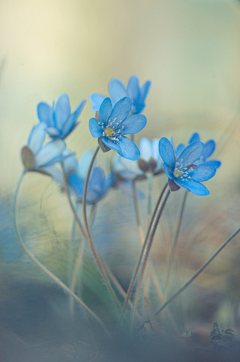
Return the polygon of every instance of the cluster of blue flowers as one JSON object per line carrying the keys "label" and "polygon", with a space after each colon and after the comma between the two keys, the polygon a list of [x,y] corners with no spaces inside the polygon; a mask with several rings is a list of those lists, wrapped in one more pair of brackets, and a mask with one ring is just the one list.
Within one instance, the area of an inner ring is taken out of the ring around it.
{"label": "cluster of blue flowers", "polygon": [[[96,115],[89,120],[89,128],[93,137],[98,138],[98,143],[104,153],[112,149],[119,154],[112,159],[111,173],[106,177],[103,170],[99,167],[94,167],[91,173],[87,191],[87,203],[94,204],[104,197],[113,185],[130,185],[132,181],[145,179],[149,174],[156,176],[165,172],[168,178],[168,183],[171,191],[175,191],[181,188],[201,196],[208,195],[210,191],[201,183],[213,177],[222,162],[209,159],[215,149],[216,145],[214,140],[210,140],[204,144],[200,140],[199,133],[193,133],[186,147],[182,142],[175,148],[172,140],[165,138],[149,140],[145,137],[140,139],[139,147],[126,135],[132,135],[141,131],[147,124],[147,118],[141,113],[145,107],[145,103],[152,81],[148,81],[140,88],[138,77],[132,75],[126,88],[120,80],[114,78],[109,83],[109,91],[110,97],[95,93],[89,97],[93,104],[92,108]],[[72,113],[68,96],[64,94],[51,106],[44,102],[40,102],[37,107],[39,122],[31,131],[26,145],[22,150],[22,160],[26,171],[35,171],[52,176],[62,187],[64,182],[62,171],[56,164],[60,162],[67,177],[67,182],[70,192],[75,194],[77,200],[82,202],[84,186],[88,168],[94,152],[89,150],[77,161],[75,153],[66,148],[65,138],[79,125],[78,119],[86,102],[84,99]],[[47,133],[52,140],[44,144]]]}

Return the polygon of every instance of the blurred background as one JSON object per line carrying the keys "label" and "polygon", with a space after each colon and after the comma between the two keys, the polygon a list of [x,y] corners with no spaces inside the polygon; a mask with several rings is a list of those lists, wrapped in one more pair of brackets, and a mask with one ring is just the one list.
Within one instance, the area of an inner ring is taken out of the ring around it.
{"label": "blurred background", "polygon": [[[56,334],[57,325],[68,321],[67,309],[68,298],[24,256],[17,242],[12,220],[12,198],[21,169],[20,150],[26,143],[31,128],[37,123],[36,106],[41,100],[51,104],[61,93],[68,93],[72,110],[84,99],[88,100],[80,117],[81,123],[67,139],[67,146],[80,156],[86,148],[96,148],[96,139],[92,138],[88,129],[88,121],[93,115],[88,97],[93,92],[108,94],[108,82],[114,77],[121,79],[125,85],[132,74],[138,75],[141,85],[150,78],[152,85],[146,103],[147,126],[137,137],[161,138],[173,136],[175,144],[187,142],[193,132],[199,132],[204,143],[211,138],[216,139],[217,147],[213,158],[221,159],[222,165],[215,177],[206,185],[212,193],[207,199],[189,195],[183,222],[171,285],[172,290],[185,281],[239,225],[240,206],[240,175],[239,171],[240,153],[240,9],[239,1],[215,0],[78,0],[31,0],[0,0],[0,157],[1,163],[0,248],[1,286],[0,302],[2,333],[9,344],[24,343],[32,338],[33,344],[40,339],[45,343],[49,324],[48,315],[56,321],[50,335]],[[69,267],[66,252],[72,225],[72,217],[65,196],[53,182],[41,175],[29,174],[24,182],[20,198],[21,229],[26,242],[38,258],[67,283],[69,275]],[[172,307],[174,316],[181,332],[196,330],[200,334],[209,333],[213,322],[218,321],[222,328],[232,327],[239,331],[240,316],[239,307],[240,288],[239,236],[219,257]],[[100,202],[92,230],[93,240],[126,289],[140,250],[132,199],[117,190]],[[164,286],[166,266],[180,210],[183,194],[180,190],[170,200],[156,240],[153,258]],[[93,263],[84,273],[86,297],[97,311],[105,310],[106,301],[102,293],[102,283],[89,253],[86,257]],[[154,181],[154,196],[157,196],[166,179],[163,175]],[[99,156],[99,163],[108,171],[109,154]],[[142,219],[146,231],[146,197],[141,203]],[[146,194],[146,181],[137,186]],[[36,310],[42,317],[36,317]]]}

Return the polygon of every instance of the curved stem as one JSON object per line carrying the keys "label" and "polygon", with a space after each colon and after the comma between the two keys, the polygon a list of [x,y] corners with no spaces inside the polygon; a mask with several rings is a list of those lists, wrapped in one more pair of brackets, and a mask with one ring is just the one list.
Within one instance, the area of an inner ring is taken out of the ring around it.
{"label": "curved stem", "polygon": [[[126,294],[124,290],[119,283],[116,278],[110,270],[107,265],[101,257],[99,254],[98,256],[106,272],[111,280],[114,284],[117,289],[124,298],[126,297]],[[86,239],[89,243],[89,241],[84,230],[79,217],[71,199],[69,192],[66,192],[70,206],[71,209],[75,218],[77,224],[82,234]],[[90,216],[90,220],[91,224],[93,222],[96,209],[96,206],[94,207],[91,210]],[[66,175],[64,169],[62,168],[63,173],[64,177],[64,183],[65,191],[67,187],[66,180]],[[132,308],[132,304],[129,300],[129,304]]]}
{"label": "curved stem", "polygon": [[76,210],[73,204],[72,200],[70,196],[69,190],[67,186],[67,177],[64,169],[63,162],[61,164],[63,175],[64,185],[64,189],[67,196],[68,201],[71,209],[75,217],[75,219],[77,222],[80,230],[83,236],[86,236],[84,229],[81,222],[79,218]]}
{"label": "curved stem", "polygon": [[[84,253],[85,245],[85,240],[82,240],[82,243],[79,248],[78,252],[74,269],[70,286],[70,288],[74,293],[75,291],[76,284],[77,280],[77,277],[80,267],[82,263]],[[70,312],[73,316],[73,309],[74,307],[73,300],[71,297],[70,302]]]}
{"label": "curved stem", "polygon": [[131,324],[131,329],[132,331],[134,321],[137,304],[140,291],[143,278],[151,248],[156,230],[167,201],[170,194],[170,190],[168,190],[168,191],[163,202],[157,211],[157,215],[153,222],[149,232],[149,240],[143,264],[138,282],[134,300],[133,310]]}
{"label": "curved stem", "polygon": [[[240,231],[240,228],[238,228],[219,248],[217,250],[207,261],[202,267],[198,269],[198,270],[185,284],[168,299],[154,314],[155,316],[161,312],[166,306],[180,294],[195,280],[198,276],[212,261],[221,251]],[[145,323],[149,323],[149,320],[147,320],[138,327],[138,331],[139,330],[143,327]]]}
{"label": "curved stem", "polygon": [[148,240],[151,227],[154,222],[158,208],[159,205],[166,189],[168,185],[168,183],[166,183],[159,197],[152,216],[148,229],[147,234],[143,243],[139,259],[133,275],[128,288],[126,299],[125,299],[121,314],[120,318],[119,323],[120,324],[124,314],[126,307],[128,303],[129,298],[132,291],[133,285],[137,275],[143,256],[144,255]]}
{"label": "curved stem", "polygon": [[83,216],[86,235],[87,238],[94,257],[101,273],[112,296],[115,302],[118,309],[120,310],[120,305],[118,300],[113,290],[104,270],[101,263],[97,253],[95,249],[91,238],[89,229],[88,225],[86,209],[86,201],[87,189],[91,171],[96,157],[100,149],[99,145],[94,154],[90,164],[85,182],[83,196],[82,205],[83,203]]}
{"label": "curved stem", "polygon": [[[132,184],[133,188],[134,206],[137,224],[139,232],[139,234],[141,245],[144,243],[144,237],[143,232],[140,215],[139,208],[139,203],[137,198],[135,181],[134,180]],[[150,270],[149,270],[152,283],[156,293],[157,294],[160,301],[161,302],[163,302],[163,295],[159,285],[158,279],[153,265],[151,261],[150,262]],[[166,314],[169,321],[176,336],[180,335],[179,334],[178,328],[177,328],[169,311],[166,308]],[[131,308],[133,308],[133,304],[132,304],[129,299],[129,303],[131,303]],[[136,315],[138,315],[137,311],[136,310]],[[126,292],[125,295],[126,297]]]}
{"label": "curved stem", "polygon": [[52,273],[41,263],[40,263],[28,249],[25,245],[21,237],[17,221],[17,198],[20,186],[22,181],[25,174],[25,170],[21,176],[18,182],[14,197],[14,221],[18,240],[22,248],[28,257],[46,274],[55,282],[61,287],[70,295],[89,313],[101,326],[107,335],[110,336],[108,331],[106,327],[99,317],[78,297],[58,278]]}
{"label": "curved stem", "polygon": [[168,266],[167,275],[164,292],[163,298],[163,302],[165,302],[167,294],[169,284],[170,276],[174,260],[176,252],[178,239],[182,222],[183,214],[185,208],[186,200],[188,193],[189,192],[185,191],[182,204],[181,210],[177,227],[173,245],[170,256]]}

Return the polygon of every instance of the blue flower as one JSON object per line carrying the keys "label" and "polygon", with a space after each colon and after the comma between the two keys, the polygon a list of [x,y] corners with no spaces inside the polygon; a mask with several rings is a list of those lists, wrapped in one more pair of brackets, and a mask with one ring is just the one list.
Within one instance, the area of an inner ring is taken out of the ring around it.
{"label": "blue flower", "polygon": [[[94,204],[103,198],[108,192],[113,185],[114,181],[114,174],[112,173],[106,177],[103,170],[99,167],[95,167],[92,171],[90,177],[87,190],[86,202],[89,204]],[[78,201],[82,201],[84,189],[85,182],[85,178],[81,178],[78,173],[70,173],[68,177],[70,187],[73,189],[77,197]]]}
{"label": "blue flower", "polygon": [[[119,155],[131,160],[137,160],[140,155],[140,151],[133,141],[123,135],[130,134],[134,134],[140,131],[145,127],[147,120],[144,115],[134,115],[128,116],[133,102],[127,96],[116,103],[113,109],[110,98],[106,98],[100,106],[99,115],[99,120],[96,112],[96,118],[91,118],[89,121],[89,128],[92,136],[99,139],[99,143],[101,147],[103,151],[107,151],[110,149],[117,151]],[[103,148],[101,145],[103,143]]]}
{"label": "blue flower", "polygon": [[[137,76],[132,76],[129,80],[127,87],[125,87],[123,83],[118,79],[114,78],[109,82],[109,93],[112,100],[113,105],[121,99],[125,97],[129,97],[132,101],[131,114],[139,114],[144,110],[145,106],[145,101],[151,86],[151,81],[148,80],[141,88],[139,85],[139,80]],[[92,108],[93,112],[99,110],[101,104],[106,97],[106,96],[100,94],[95,93],[90,96],[90,100],[94,105]]]}
{"label": "blue flower", "polygon": [[[208,158],[212,155],[215,150],[216,146],[216,142],[212,139],[211,139],[204,144],[204,147],[201,155],[197,161],[197,164],[201,164],[202,163],[215,167],[216,169],[220,167],[221,166],[221,162],[217,160],[208,160]],[[199,142],[200,140],[200,135],[197,133],[193,133],[189,140],[188,144],[190,144],[194,142]],[[177,156],[181,153],[185,146],[183,145],[185,144],[179,144],[176,150],[176,156]]]}
{"label": "blue flower", "polygon": [[46,134],[46,123],[39,123],[38,125],[34,126],[28,138],[27,145],[22,148],[22,160],[25,167],[29,171],[36,171],[40,172],[47,173],[48,169],[47,168],[58,162],[61,162],[64,158],[63,152],[66,146],[64,141],[60,139],[56,139],[49,142],[43,146]]}
{"label": "blue flower", "polygon": [[37,107],[37,112],[40,122],[46,123],[47,127],[46,130],[49,135],[53,138],[60,138],[65,139],[70,133],[78,124],[77,120],[84,106],[86,101],[82,101],[75,111],[71,114],[69,99],[66,94],[62,94],[57,100],[55,105],[50,106],[44,102],[39,103]]}
{"label": "blue flower", "polygon": [[204,196],[210,194],[209,190],[200,182],[206,181],[213,177],[216,172],[216,168],[212,166],[205,164],[195,165],[194,162],[199,159],[204,149],[204,145],[201,141],[193,142],[184,148],[180,154],[176,159],[174,148],[171,142],[167,138],[163,137],[159,142],[159,152],[164,162],[163,166],[166,173],[168,177],[168,181],[171,191],[176,191],[181,187],[187,191],[191,191],[194,195]]}

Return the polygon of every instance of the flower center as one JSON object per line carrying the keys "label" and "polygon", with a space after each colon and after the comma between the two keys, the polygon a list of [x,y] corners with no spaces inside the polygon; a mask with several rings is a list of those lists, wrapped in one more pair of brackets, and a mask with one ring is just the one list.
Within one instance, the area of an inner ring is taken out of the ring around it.
{"label": "flower center", "polygon": [[184,171],[178,168],[175,168],[173,173],[174,177],[178,178],[182,176],[184,172]]}
{"label": "flower center", "polygon": [[104,131],[105,136],[110,137],[114,136],[115,134],[115,130],[113,128],[109,127],[107,127]]}

